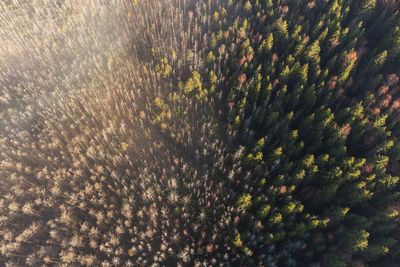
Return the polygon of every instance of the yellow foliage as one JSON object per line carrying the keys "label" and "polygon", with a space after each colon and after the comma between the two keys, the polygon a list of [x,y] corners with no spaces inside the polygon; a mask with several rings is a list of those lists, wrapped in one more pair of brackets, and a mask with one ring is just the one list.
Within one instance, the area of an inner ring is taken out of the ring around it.
{"label": "yellow foliage", "polygon": [[126,150],[129,145],[127,143],[123,142],[121,144],[121,149],[122,151],[126,151]]}

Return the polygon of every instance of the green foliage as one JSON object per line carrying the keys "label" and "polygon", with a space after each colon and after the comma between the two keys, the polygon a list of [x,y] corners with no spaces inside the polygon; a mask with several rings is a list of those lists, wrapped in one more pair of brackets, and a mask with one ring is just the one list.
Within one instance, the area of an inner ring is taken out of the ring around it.
{"label": "green foliage", "polygon": [[273,214],[269,220],[271,224],[278,224],[282,222],[282,215],[280,213],[277,213]]}
{"label": "green foliage", "polygon": [[[279,266],[396,266],[400,253],[399,219],[400,99],[399,95],[400,19],[399,6],[393,1],[280,1],[276,0],[212,1],[163,1],[134,1],[117,12],[118,23],[109,25],[113,20],[92,24],[119,33],[104,43],[119,43],[105,50],[102,42],[87,39],[95,48],[84,61],[87,49],[71,49],[56,54],[49,45],[26,44],[30,57],[35,63],[33,47],[46,47],[45,57],[33,72],[27,62],[14,63],[21,57],[5,57],[0,67],[2,91],[0,95],[0,176],[10,178],[1,184],[0,210],[3,215],[0,242],[0,266],[22,266],[46,263],[48,253],[53,264],[108,266],[194,265]],[[50,82],[46,77],[60,77],[53,70],[64,71],[73,62],[80,62],[69,79],[65,76]],[[62,60],[60,54],[80,56],[59,64],[50,64],[51,58]],[[89,22],[108,8],[88,7],[97,16],[85,17]],[[69,36],[61,27],[55,46]],[[83,84],[88,90],[59,90]],[[56,100],[49,106],[42,101],[48,94]],[[5,29],[3,33],[27,32],[16,25],[17,29]],[[18,37],[8,45],[32,38]],[[28,236],[29,227],[39,230]],[[90,255],[96,255],[98,259],[89,262]],[[97,62],[97,58],[104,58],[107,64]]]}
{"label": "green foliage", "polygon": [[287,37],[288,33],[287,24],[286,20],[284,20],[281,18],[280,18],[274,23],[276,23],[276,27],[279,34],[284,36]]}
{"label": "green foliage", "polygon": [[306,156],[304,160],[303,161],[303,162],[306,167],[310,167],[314,164],[315,160],[314,155],[310,155]]}
{"label": "green foliage", "polygon": [[259,213],[259,217],[262,219],[266,218],[268,215],[271,208],[270,205],[264,205],[260,208]]}
{"label": "green foliage", "polygon": [[203,89],[200,74],[195,71],[191,73],[191,76],[183,86],[183,93],[186,95],[195,95],[197,100],[198,99],[207,99],[208,93],[206,89]]}
{"label": "green foliage", "polygon": [[352,233],[349,233],[350,237],[351,242],[352,240],[351,248],[355,251],[363,251],[367,249],[368,247],[368,239],[370,235],[369,233],[364,230],[360,230]]}
{"label": "green foliage", "polygon": [[161,74],[164,78],[168,77],[171,73],[172,69],[171,65],[168,64],[168,59],[166,58],[162,58],[160,64],[157,65],[155,69],[156,69],[157,73]]}
{"label": "green foliage", "polygon": [[242,246],[242,242],[240,234],[238,233],[234,238],[233,243],[236,247],[240,247]]}
{"label": "green foliage", "polygon": [[317,59],[319,56],[320,50],[319,41],[317,40],[308,47],[306,53],[307,58],[312,59]]}
{"label": "green foliage", "polygon": [[250,207],[251,207],[252,203],[252,196],[249,194],[244,194],[238,199],[237,203],[237,207],[240,209],[246,209]]}
{"label": "green foliage", "polygon": [[384,51],[377,55],[377,56],[374,61],[375,65],[375,67],[379,67],[383,65],[385,62],[387,58],[387,50],[384,50]]}
{"label": "green foliage", "polygon": [[212,51],[210,51],[207,56],[206,58],[206,62],[209,64],[213,64],[211,63],[215,62],[216,59]]}

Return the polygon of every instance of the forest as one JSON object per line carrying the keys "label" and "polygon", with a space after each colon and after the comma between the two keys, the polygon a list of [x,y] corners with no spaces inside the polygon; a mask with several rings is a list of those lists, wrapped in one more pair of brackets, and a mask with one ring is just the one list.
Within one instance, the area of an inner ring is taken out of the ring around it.
{"label": "forest", "polygon": [[300,266],[329,267],[398,266],[400,261],[400,6],[397,0],[59,0],[3,0],[0,6],[0,266],[102,266],[197,266]]}

